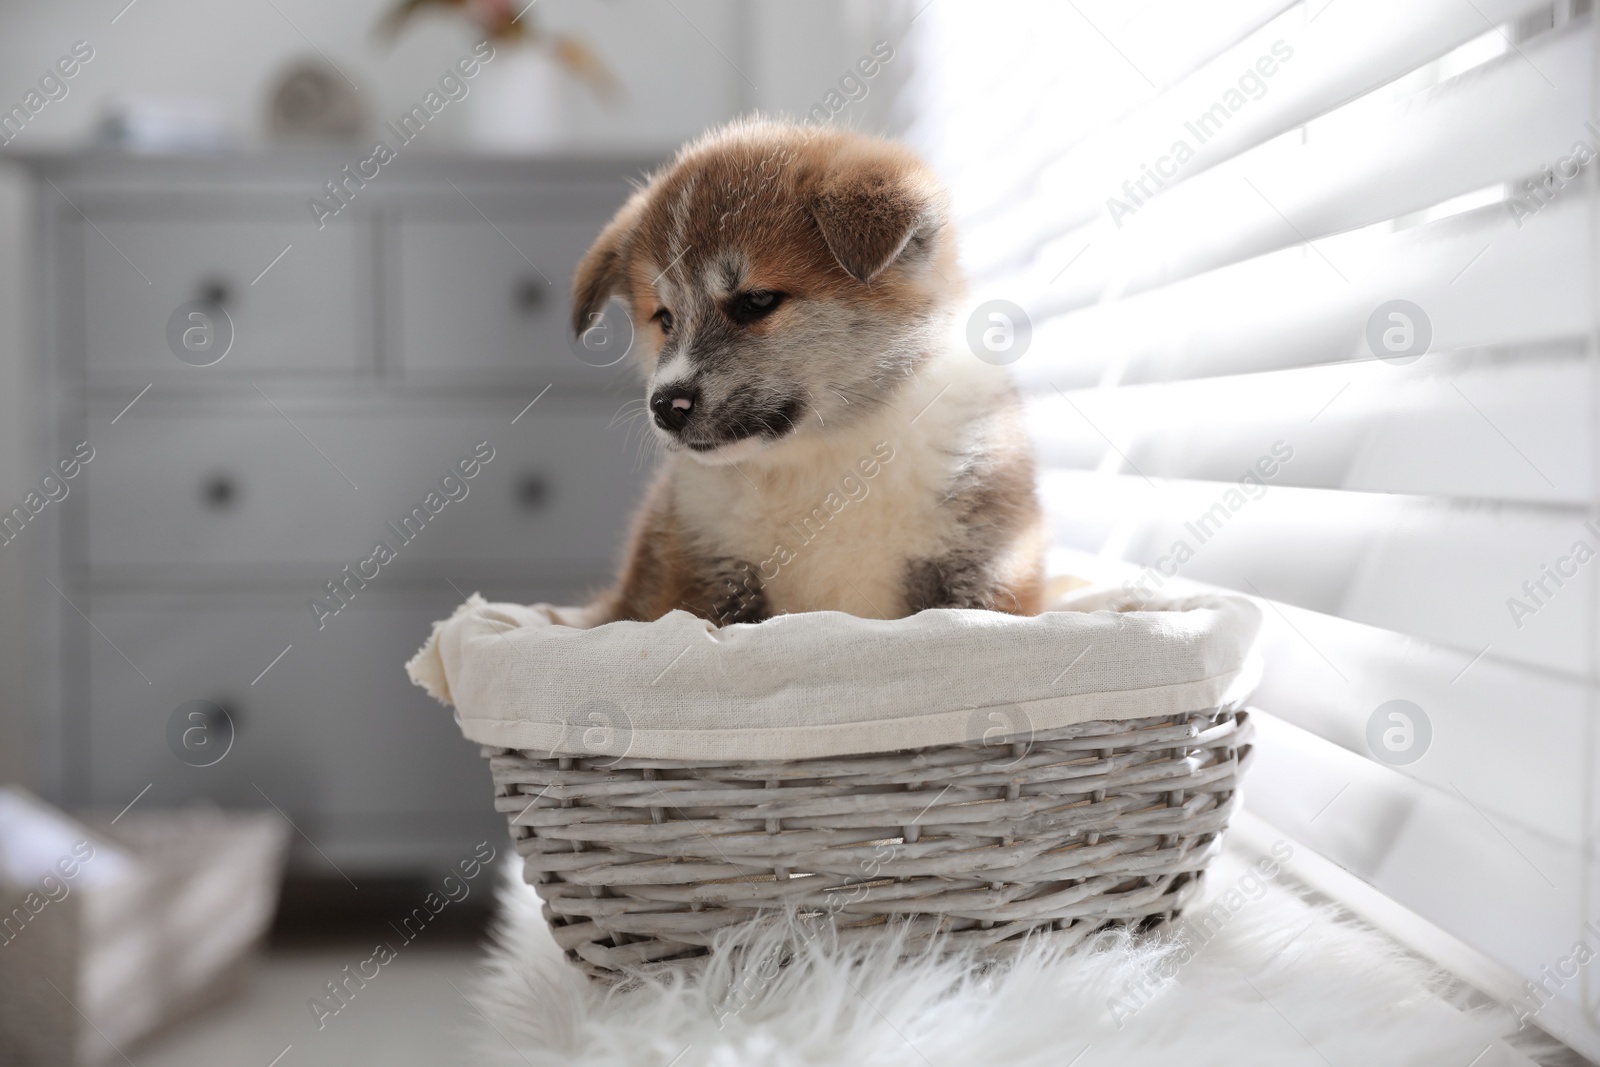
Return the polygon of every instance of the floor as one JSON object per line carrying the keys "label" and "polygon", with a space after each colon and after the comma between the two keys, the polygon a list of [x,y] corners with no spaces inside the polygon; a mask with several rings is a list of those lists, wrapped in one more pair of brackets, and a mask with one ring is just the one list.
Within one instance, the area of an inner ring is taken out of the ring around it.
{"label": "floor", "polygon": [[128,1052],[137,1067],[341,1067],[380,1063],[388,1067],[438,1067],[461,1062],[459,1035],[479,1017],[459,991],[467,988],[463,980],[478,962],[480,953],[470,944],[428,947],[406,946],[336,1014],[319,1019],[308,1002],[331,980],[341,977],[344,967],[361,965],[371,953],[353,946],[341,952],[292,948],[270,950],[252,970],[242,995],[195,1020]]}

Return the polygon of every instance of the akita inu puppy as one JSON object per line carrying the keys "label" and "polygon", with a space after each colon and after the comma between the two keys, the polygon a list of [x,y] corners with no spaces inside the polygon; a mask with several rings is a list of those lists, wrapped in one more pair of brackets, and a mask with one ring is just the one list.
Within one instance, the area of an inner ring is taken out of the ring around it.
{"label": "akita inu puppy", "polygon": [[575,274],[573,326],[581,335],[615,294],[625,300],[636,326],[634,352],[645,374],[648,418],[667,455],[635,522],[620,580],[586,612],[589,622],[653,620],[678,607],[722,625],[793,612],[837,610],[864,617],[894,618],[937,607],[980,608],[1030,615],[1041,609],[1045,534],[1019,401],[1007,374],[949,339],[961,292],[947,195],[931,171],[903,146],[849,132],[762,120],[735,123],[685,147],[620,209],[585,256]]}

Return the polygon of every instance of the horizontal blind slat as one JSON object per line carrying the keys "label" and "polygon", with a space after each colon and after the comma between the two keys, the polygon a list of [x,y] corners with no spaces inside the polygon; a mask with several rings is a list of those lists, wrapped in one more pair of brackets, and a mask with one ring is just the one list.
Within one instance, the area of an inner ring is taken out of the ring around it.
{"label": "horizontal blind slat", "polygon": [[1179,383],[1042,393],[1028,401],[1027,421],[1041,467],[1097,471],[1110,464],[1154,478],[1235,482],[1282,441],[1294,458],[1272,466],[1268,484],[1480,500],[1509,500],[1579,509],[1587,504],[1591,477],[1589,426],[1593,371],[1582,348],[1575,345],[1547,353],[1516,350],[1484,361],[1438,356],[1404,367],[1375,360]]}
{"label": "horizontal blind slat", "polygon": [[[1600,531],[1587,527],[1584,514],[1518,506],[1456,506],[1424,498],[1303,489],[1169,482],[1151,485],[1137,478],[1049,470],[1041,477],[1041,491],[1057,543],[1088,553],[1102,553],[1138,564],[1145,590],[1162,593],[1173,576],[1246,592],[1476,654],[1487,645],[1504,658],[1575,675],[1587,670],[1587,603],[1600,569],[1595,560],[1575,561],[1572,550],[1579,541],[1600,550]],[[1571,572],[1558,584],[1545,573],[1546,566]]]}
{"label": "horizontal blind slat", "polygon": [[1516,344],[1587,335],[1591,327],[1592,264],[1585,231],[1590,207],[1583,189],[1570,185],[1550,204],[1519,220],[1508,208],[1490,208],[1400,231],[1380,226],[1325,241],[1320,248],[1349,278],[1348,284],[1333,276],[1316,254],[1296,247],[1238,263],[1126,299],[1051,318],[1036,318],[1032,345],[1013,369],[1026,389],[1077,388],[1109,380],[1138,383],[1245,372],[1372,357],[1366,327],[1377,306],[1400,296],[1420,306],[1429,319],[1433,352],[1492,344]]}

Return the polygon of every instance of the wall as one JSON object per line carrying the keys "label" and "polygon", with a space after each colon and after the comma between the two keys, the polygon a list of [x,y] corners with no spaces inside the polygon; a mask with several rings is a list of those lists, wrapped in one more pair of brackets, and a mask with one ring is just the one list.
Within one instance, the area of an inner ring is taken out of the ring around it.
{"label": "wall", "polygon": [[[392,0],[280,0],[235,4],[198,0],[133,0],[53,0],[49,3],[0,0],[0,111],[15,105],[54,61],[82,39],[95,48],[95,57],[71,83],[68,97],[48,104],[11,146],[20,151],[78,146],[90,137],[109,103],[120,96],[214,98],[238,144],[251,147],[262,140],[264,100],[286,65],[319,49],[353,82],[368,113],[381,121],[396,117],[416,102],[475,39],[458,20],[434,12],[421,16],[393,42],[372,32]],[[874,39],[873,23],[895,6],[863,0],[819,0],[803,4],[771,0],[540,0],[529,14],[548,28],[582,37],[625,85],[624,98],[614,107],[603,106],[577,87],[566,88],[569,143],[581,148],[664,151],[715,123],[752,108],[800,112],[817,102]],[[466,147],[469,123],[456,119],[429,130],[429,151]]]}

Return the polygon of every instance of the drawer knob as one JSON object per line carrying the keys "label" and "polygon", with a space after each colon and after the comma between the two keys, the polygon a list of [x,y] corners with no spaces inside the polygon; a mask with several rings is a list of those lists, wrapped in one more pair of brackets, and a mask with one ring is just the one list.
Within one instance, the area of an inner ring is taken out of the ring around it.
{"label": "drawer knob", "polygon": [[197,292],[198,299],[220,306],[228,304],[231,300],[231,289],[226,281],[214,278],[200,282]]}
{"label": "drawer knob", "polygon": [[170,750],[183,763],[196,768],[210,767],[221,761],[232,748],[239,714],[230,702],[195,700],[184,703],[174,710],[168,719],[167,738]]}
{"label": "drawer knob", "polygon": [[546,301],[548,285],[540,280],[532,278],[523,278],[515,286],[514,301],[521,314],[532,314],[538,311]]}
{"label": "drawer knob", "polygon": [[541,511],[549,504],[550,488],[548,480],[541,472],[526,472],[517,479],[515,487],[515,495],[518,506],[525,511]]}
{"label": "drawer knob", "polygon": [[205,507],[214,511],[224,511],[231,510],[237,502],[239,493],[236,481],[230,474],[214,474],[203,480],[200,491],[201,499]]}

